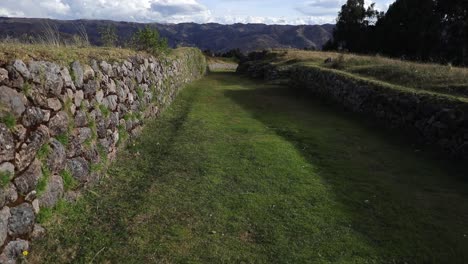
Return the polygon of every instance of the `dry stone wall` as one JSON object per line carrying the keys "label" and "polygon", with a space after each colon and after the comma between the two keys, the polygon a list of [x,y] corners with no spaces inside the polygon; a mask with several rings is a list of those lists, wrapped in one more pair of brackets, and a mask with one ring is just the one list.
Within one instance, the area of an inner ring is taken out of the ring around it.
{"label": "dry stone wall", "polygon": [[45,230],[35,222],[41,208],[52,208],[60,199],[75,200],[80,189],[98,180],[110,161],[115,158],[118,148],[127,138],[138,134],[146,118],[153,117],[172,102],[180,88],[185,84],[198,78],[205,74],[206,64],[204,56],[197,49],[184,49],[173,56],[161,58],[140,55],[119,62],[93,61],[86,64],[77,61],[68,66],[61,66],[53,62],[39,61],[24,62],[19,59],[0,67],[0,263],[14,263],[16,258],[29,248],[29,241],[43,234]]}
{"label": "dry stone wall", "polygon": [[310,66],[279,67],[261,58],[243,62],[238,68],[238,72],[245,73],[253,77],[269,80],[288,77],[291,87],[305,88],[313,94],[335,102],[354,112],[361,113],[378,121],[389,127],[398,127],[414,133],[415,139],[421,143],[435,146],[441,150],[454,156],[464,158],[468,157],[468,101],[454,97],[407,89],[380,82],[364,79],[336,70]]}

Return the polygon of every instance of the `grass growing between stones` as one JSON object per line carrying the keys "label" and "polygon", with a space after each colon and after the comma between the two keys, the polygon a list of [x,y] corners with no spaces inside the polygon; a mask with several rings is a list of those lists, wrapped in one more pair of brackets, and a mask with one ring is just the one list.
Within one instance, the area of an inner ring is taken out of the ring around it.
{"label": "grass growing between stones", "polygon": [[75,204],[60,203],[53,213],[47,210],[39,218],[49,232],[47,237],[35,243],[29,263],[337,263],[462,263],[468,261],[468,197],[466,180],[457,165],[438,161],[430,154],[416,150],[403,139],[388,140],[395,136],[361,120],[282,87],[259,84],[230,74],[216,73],[187,87],[160,119],[148,123],[141,137],[126,146],[108,172],[109,177],[88,192]]}

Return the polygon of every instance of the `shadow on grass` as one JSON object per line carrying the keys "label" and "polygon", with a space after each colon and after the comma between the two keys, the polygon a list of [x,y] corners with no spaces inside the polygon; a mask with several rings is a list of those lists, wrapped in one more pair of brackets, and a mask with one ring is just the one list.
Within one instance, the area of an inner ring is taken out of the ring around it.
{"label": "shadow on grass", "polygon": [[466,263],[468,256],[468,185],[466,177],[467,170],[461,162],[451,161],[446,157],[417,145],[401,131],[385,129],[376,123],[358,116],[297,90],[284,86],[267,85],[261,82],[238,78],[234,73],[213,73],[213,77],[223,86],[238,85],[249,87],[248,89],[227,89],[224,94],[240,105],[254,117],[275,133],[294,145],[306,160],[317,169],[317,173],[333,193],[336,200],[344,206],[347,214],[352,220],[352,228],[366,236],[380,255],[390,263]]}

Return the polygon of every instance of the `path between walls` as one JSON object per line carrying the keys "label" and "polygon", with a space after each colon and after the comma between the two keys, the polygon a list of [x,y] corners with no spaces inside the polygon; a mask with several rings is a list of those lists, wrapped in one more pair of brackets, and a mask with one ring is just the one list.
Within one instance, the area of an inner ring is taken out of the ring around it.
{"label": "path between walls", "polygon": [[439,262],[462,263],[467,257],[466,227],[468,206],[467,183],[461,179],[465,171],[456,164],[438,161],[429,153],[414,150],[410,144],[356,116],[339,110],[282,86],[275,86],[249,80],[230,73],[213,73],[183,90],[171,106],[160,118],[147,123],[140,136],[130,141],[111,166],[107,178],[88,191],[74,204],[60,202],[50,214],[44,214],[40,221],[48,231],[48,236],[35,242],[32,254],[27,258],[30,263],[288,263],[410,263]]}

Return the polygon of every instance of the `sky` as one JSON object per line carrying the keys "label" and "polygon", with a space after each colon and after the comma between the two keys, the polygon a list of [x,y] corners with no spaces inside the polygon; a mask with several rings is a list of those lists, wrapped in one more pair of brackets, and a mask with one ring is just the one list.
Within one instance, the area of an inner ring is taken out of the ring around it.
{"label": "sky", "polygon": [[[345,0],[211,0],[0,0],[0,16],[15,17],[28,17],[62,19],[106,19],[120,21],[143,22],[178,23],[184,22],[207,23],[211,22],[224,24],[241,23],[290,24],[296,25],[301,24],[316,24],[335,23],[337,14],[341,6],[347,1]],[[378,10],[385,11],[394,0],[374,0]],[[366,0],[367,5],[372,0]]]}

